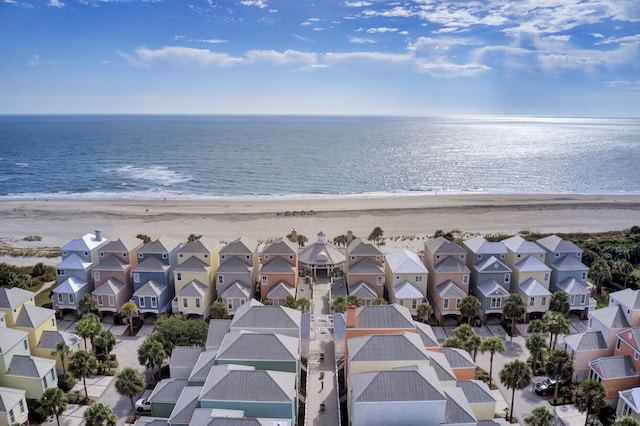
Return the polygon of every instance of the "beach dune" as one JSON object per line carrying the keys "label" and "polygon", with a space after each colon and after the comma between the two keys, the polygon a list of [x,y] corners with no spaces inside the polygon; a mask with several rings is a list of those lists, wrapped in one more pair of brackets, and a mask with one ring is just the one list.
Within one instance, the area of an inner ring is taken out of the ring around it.
{"label": "beach dune", "polygon": [[[154,239],[164,235],[184,242],[190,234],[203,235],[222,242],[244,236],[258,240],[281,237],[296,229],[313,242],[321,229],[331,239],[350,230],[357,236],[366,237],[376,225],[383,229],[385,237],[414,237],[410,238],[387,239],[384,251],[405,247],[416,251],[421,249],[425,239],[439,229],[446,231],[457,230],[470,234],[515,233],[524,230],[540,232],[592,232],[622,229],[640,224],[640,195],[487,195],[436,195],[372,197],[368,196],[348,196],[332,198],[282,199],[250,199],[189,201],[181,200],[109,200],[91,201],[38,199],[0,202],[0,243],[17,247],[42,247],[55,248],[98,228],[109,239],[145,234]],[[41,241],[28,242],[23,239],[32,235],[41,236]]]}

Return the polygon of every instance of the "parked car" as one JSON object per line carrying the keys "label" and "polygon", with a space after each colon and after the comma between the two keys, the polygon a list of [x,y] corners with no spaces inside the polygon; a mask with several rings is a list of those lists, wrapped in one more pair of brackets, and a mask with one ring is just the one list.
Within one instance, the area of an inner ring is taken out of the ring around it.
{"label": "parked car", "polygon": [[[540,382],[535,385],[535,392],[541,395],[546,395],[546,394],[554,392],[555,387],[556,383],[556,380],[551,378],[546,378]],[[560,381],[560,387],[564,386],[569,384],[571,382],[564,382]]]}
{"label": "parked car", "polygon": [[147,398],[141,398],[136,401],[135,404],[136,411],[140,413],[143,412],[151,412],[151,407],[150,403]]}

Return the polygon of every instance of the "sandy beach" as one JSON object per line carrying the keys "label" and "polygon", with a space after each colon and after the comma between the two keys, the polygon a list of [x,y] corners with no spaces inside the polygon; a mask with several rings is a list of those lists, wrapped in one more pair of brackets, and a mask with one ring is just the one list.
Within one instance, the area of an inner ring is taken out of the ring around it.
{"label": "sandy beach", "polygon": [[[384,252],[404,247],[417,251],[421,249],[424,241],[440,228],[445,231],[458,230],[467,234],[516,233],[522,230],[541,232],[591,232],[623,229],[640,223],[640,195],[443,195],[318,198],[295,200],[290,199],[185,201],[179,200],[135,201],[122,200],[104,201],[28,200],[0,202],[0,244],[30,248],[58,248],[73,239],[99,228],[108,239],[146,234],[154,239],[164,235],[184,242],[190,234],[199,234],[223,242],[242,236],[260,240],[284,236],[294,228],[314,242],[319,231],[323,230],[330,239],[351,229],[356,236],[366,237],[375,226],[381,226],[386,238]],[[25,260],[3,257],[0,261],[22,265]],[[41,236],[41,241],[26,242],[23,238],[34,235]]]}

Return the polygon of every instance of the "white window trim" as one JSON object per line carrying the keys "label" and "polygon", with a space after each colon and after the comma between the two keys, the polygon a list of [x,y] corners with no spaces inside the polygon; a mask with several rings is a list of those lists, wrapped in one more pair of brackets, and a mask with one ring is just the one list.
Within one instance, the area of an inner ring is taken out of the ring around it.
{"label": "white window trim", "polygon": [[103,296],[101,295],[97,295],[97,302],[98,306],[103,306]]}
{"label": "white window trim", "polygon": [[145,298],[143,297],[138,297],[139,303],[140,308],[146,308],[145,303]]}
{"label": "white window trim", "polygon": [[157,299],[158,298],[154,297],[149,298],[151,299],[151,308],[157,308]]}

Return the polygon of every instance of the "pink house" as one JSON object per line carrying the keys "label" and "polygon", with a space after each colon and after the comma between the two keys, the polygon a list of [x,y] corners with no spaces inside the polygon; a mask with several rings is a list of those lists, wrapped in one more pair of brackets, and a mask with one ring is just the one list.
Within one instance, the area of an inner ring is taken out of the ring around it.
{"label": "pink house", "polygon": [[260,276],[260,282],[261,298],[272,300],[274,304],[283,304],[287,297],[290,296],[295,298],[298,284],[298,249],[296,244],[286,239],[281,238],[266,246],[260,254],[259,258],[261,265],[259,274]]}

